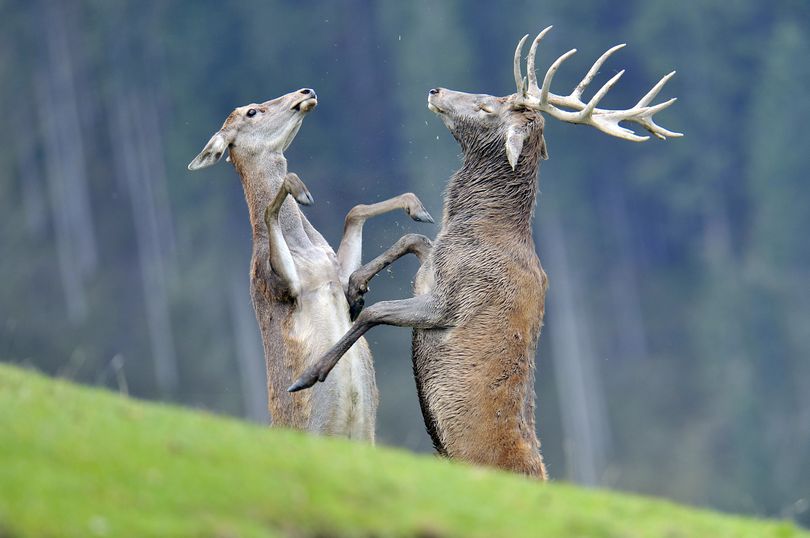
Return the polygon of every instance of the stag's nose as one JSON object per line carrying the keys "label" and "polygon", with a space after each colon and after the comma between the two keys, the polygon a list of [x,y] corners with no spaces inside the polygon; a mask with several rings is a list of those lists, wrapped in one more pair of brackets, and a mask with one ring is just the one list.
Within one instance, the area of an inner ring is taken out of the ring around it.
{"label": "stag's nose", "polygon": [[302,88],[299,93],[310,96],[314,98],[318,97],[317,96],[314,90],[309,88]]}
{"label": "stag's nose", "polygon": [[429,90],[429,94],[434,95],[438,94],[440,92],[440,88],[434,88]]}

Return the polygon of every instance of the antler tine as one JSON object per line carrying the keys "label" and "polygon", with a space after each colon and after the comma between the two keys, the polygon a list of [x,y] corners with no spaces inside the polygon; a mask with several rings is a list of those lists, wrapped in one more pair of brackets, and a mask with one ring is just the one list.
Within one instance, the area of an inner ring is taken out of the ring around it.
{"label": "antler tine", "polygon": [[580,113],[580,119],[584,119],[590,116],[596,108],[596,106],[621,77],[624,74],[625,70],[621,70],[602,86],[598,92],[594,95],[585,107]]}
{"label": "antler tine", "polygon": [[623,121],[633,122],[640,125],[660,139],[683,136],[683,134],[668,130],[656,124],[653,120],[654,114],[671,106],[678,98],[673,98],[665,102],[649,107],[634,107],[630,109],[613,111],[596,109],[595,113],[580,120],[581,123],[590,124],[611,135],[637,142],[645,141],[650,138],[637,135],[631,130],[622,127],[618,124]]}
{"label": "antler tine", "polygon": [[601,131],[612,136],[634,142],[643,142],[649,140],[649,136],[641,136],[629,129],[620,126],[619,123],[622,120],[617,118],[611,119],[600,116],[591,116],[586,123],[595,127]]}
{"label": "antler tine", "polygon": [[515,50],[514,57],[514,63],[513,67],[516,86],[518,95],[524,95],[524,83],[520,65],[522,50],[530,34],[526,34],[519,42]]}
{"label": "antler tine", "polygon": [[571,50],[562,55],[554,62],[545,75],[542,88],[540,94],[540,106],[546,106],[548,103],[550,87],[551,82],[556,72],[562,63],[576,53],[577,49],[571,49]]}
{"label": "antler tine", "polygon": [[671,131],[658,125],[651,119],[651,118],[640,124],[646,129],[659,139],[664,140],[669,137],[671,138],[675,138],[684,136],[683,133]]}
{"label": "antler tine", "polygon": [[645,117],[652,117],[656,113],[667,108],[673,104],[677,101],[677,97],[674,97],[666,101],[653,106],[646,107],[642,107]]}
{"label": "antler tine", "polygon": [[550,25],[540,32],[535,38],[532,43],[527,60],[528,90],[534,90],[538,88],[536,75],[535,64],[536,51],[539,44],[543,37],[554,27]]}
{"label": "antler tine", "polygon": [[644,107],[644,111],[639,120],[629,120],[634,121],[660,139],[665,139],[668,137],[682,137],[683,133],[671,131],[658,125],[654,122],[653,117],[656,113],[669,107],[677,101],[677,98],[672,98],[667,101],[650,107]]}
{"label": "antler tine", "polygon": [[675,75],[676,71],[673,71],[663,77],[636,105],[636,107],[645,107],[655,98],[666,83]]}
{"label": "antler tine", "polygon": [[597,74],[599,70],[604,63],[612,54],[626,46],[626,42],[610,48],[601,55],[592,66],[585,76],[576,87],[570,96],[576,99],[579,99],[586,88]]}

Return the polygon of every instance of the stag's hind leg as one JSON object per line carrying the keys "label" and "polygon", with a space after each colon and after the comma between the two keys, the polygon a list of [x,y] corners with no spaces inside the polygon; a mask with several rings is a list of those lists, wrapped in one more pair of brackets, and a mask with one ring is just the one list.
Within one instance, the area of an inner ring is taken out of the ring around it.
{"label": "stag's hind leg", "polygon": [[364,223],[368,218],[398,209],[403,209],[414,220],[420,222],[434,222],[432,217],[426,210],[418,197],[412,193],[405,193],[398,196],[378,203],[366,205],[358,205],[351,209],[345,218],[344,233],[337,254],[338,261],[340,268],[340,279],[345,290],[348,283],[348,279],[353,272],[360,268],[362,261],[362,232]]}
{"label": "stag's hind leg", "polygon": [[380,324],[427,329],[445,328],[450,326],[450,318],[442,304],[432,295],[421,295],[408,299],[379,302],[362,311],[348,332],[316,363],[310,367],[288,388],[288,392],[295,392],[312,386],[319,381],[324,381],[340,359],[363,334],[373,327]]}
{"label": "stag's hind leg", "polygon": [[419,234],[407,234],[401,238],[391,247],[381,255],[352,273],[349,279],[346,296],[350,306],[350,316],[353,321],[364,307],[364,296],[368,289],[368,284],[372,278],[389,265],[401,257],[409,253],[416,255],[420,263],[424,263],[432,247],[432,242],[426,236]]}
{"label": "stag's hind leg", "polygon": [[278,275],[289,291],[291,297],[297,297],[301,291],[300,279],[292,255],[284,238],[279,221],[279,213],[286,198],[289,194],[301,205],[312,205],[313,198],[304,184],[296,174],[288,173],[279,191],[265,210],[264,219],[268,230],[269,240],[269,260],[272,270]]}

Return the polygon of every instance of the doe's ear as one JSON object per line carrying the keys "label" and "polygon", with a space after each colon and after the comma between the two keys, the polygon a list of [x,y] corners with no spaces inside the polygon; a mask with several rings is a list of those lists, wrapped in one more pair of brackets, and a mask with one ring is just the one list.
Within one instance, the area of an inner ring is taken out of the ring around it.
{"label": "doe's ear", "polygon": [[516,127],[509,127],[505,144],[506,150],[507,158],[513,170],[514,170],[523,147],[527,133],[525,129]]}
{"label": "doe's ear", "polygon": [[219,161],[222,156],[229,146],[229,142],[222,131],[217,131],[212,137],[203,149],[188,165],[188,170],[198,170],[212,165]]}

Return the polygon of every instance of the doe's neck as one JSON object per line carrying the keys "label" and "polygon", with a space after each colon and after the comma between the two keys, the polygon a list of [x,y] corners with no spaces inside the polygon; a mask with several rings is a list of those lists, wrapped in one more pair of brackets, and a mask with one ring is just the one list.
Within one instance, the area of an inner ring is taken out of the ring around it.
{"label": "doe's neck", "polygon": [[235,168],[240,176],[249,212],[250,222],[254,235],[266,235],[266,229],[264,221],[264,211],[279,191],[287,172],[287,162],[282,153],[268,151],[247,156],[232,153],[231,157]]}

